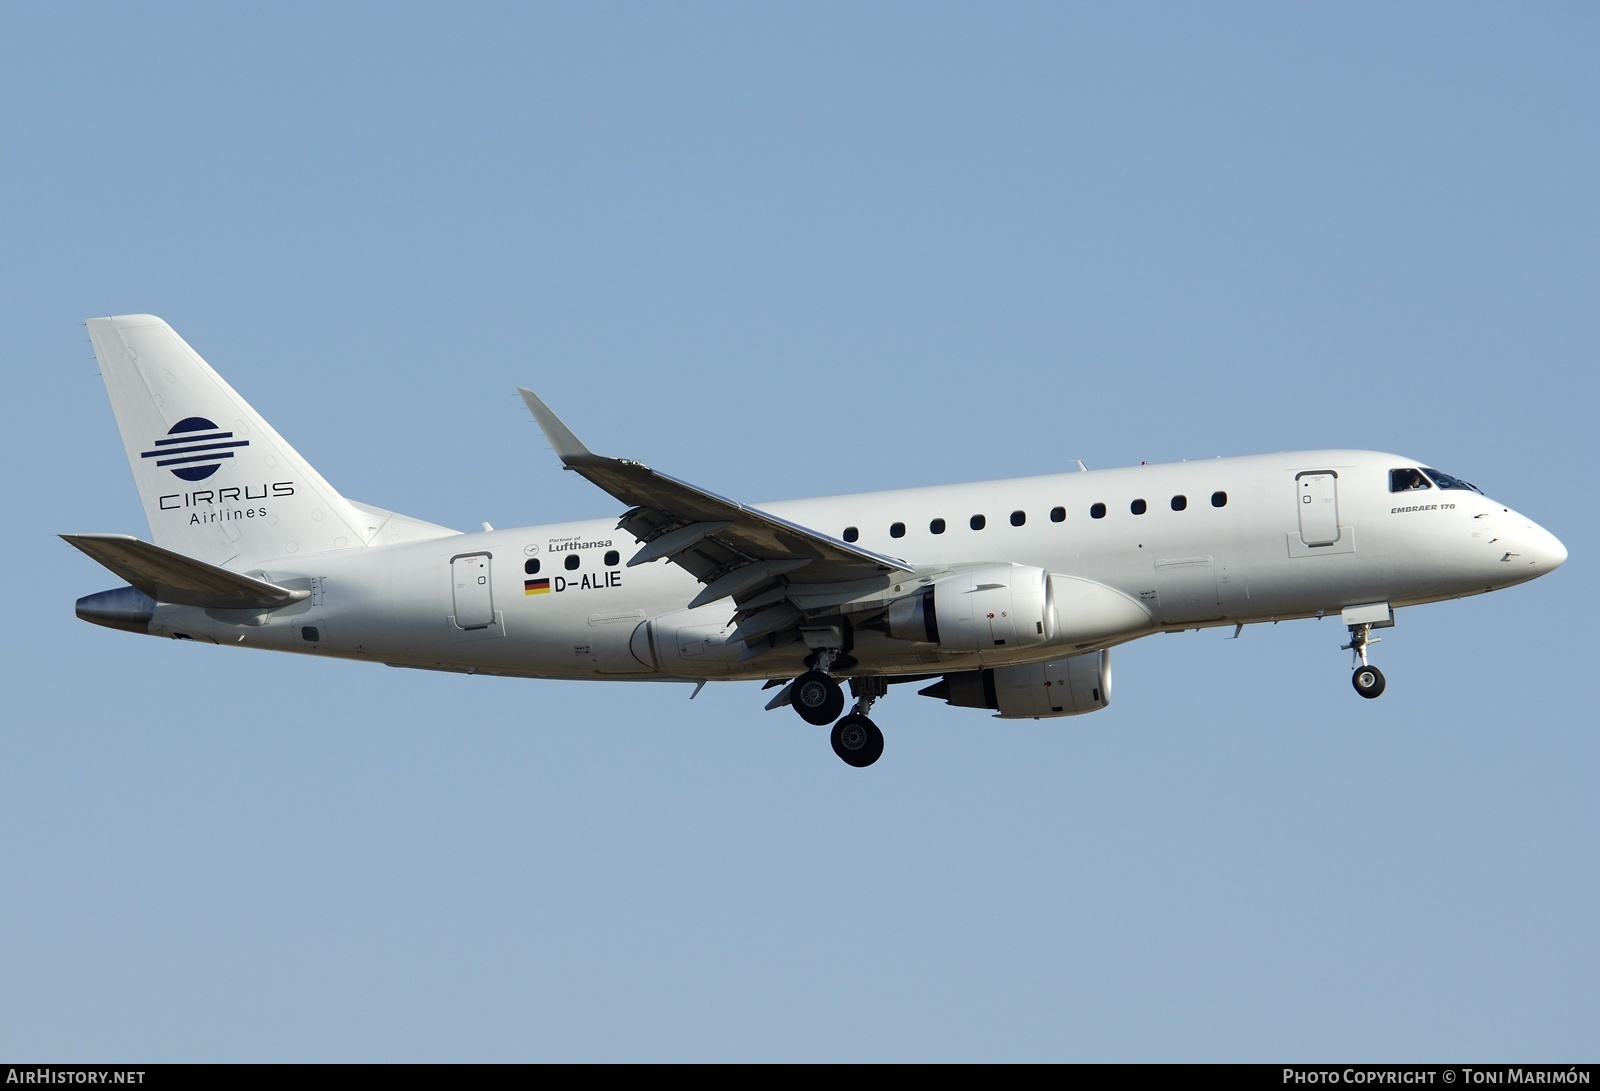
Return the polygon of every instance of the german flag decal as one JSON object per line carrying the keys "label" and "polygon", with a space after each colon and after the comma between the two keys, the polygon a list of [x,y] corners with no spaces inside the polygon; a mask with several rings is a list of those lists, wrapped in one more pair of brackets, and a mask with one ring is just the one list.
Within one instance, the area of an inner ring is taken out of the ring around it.
{"label": "german flag decal", "polygon": [[530,595],[545,594],[550,592],[550,580],[547,578],[525,580],[525,594]]}

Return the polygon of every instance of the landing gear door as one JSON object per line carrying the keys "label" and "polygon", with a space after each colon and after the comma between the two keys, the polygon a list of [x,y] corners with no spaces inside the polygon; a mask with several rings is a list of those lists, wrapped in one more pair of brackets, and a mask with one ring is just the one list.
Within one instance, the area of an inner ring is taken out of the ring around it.
{"label": "landing gear door", "polygon": [[1337,497],[1337,475],[1329,470],[1299,473],[1296,478],[1300,536],[1305,546],[1325,546],[1335,544],[1340,538]]}

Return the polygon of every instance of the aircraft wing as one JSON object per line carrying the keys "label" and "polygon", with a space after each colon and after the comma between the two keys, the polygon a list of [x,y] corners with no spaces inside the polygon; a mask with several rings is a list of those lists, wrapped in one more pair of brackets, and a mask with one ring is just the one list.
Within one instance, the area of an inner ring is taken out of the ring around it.
{"label": "aircraft wing", "polygon": [[[590,451],[533,392],[518,388],[528,408],[564,464],[630,507],[617,524],[644,543],[629,565],[666,558],[686,569],[707,586],[689,605],[694,606],[732,596],[749,622],[755,609],[788,607],[795,623],[801,611],[775,591],[781,587],[798,585],[796,591],[824,592],[829,585],[855,585],[893,574],[910,574],[915,570],[906,561],[870,551],[655,471],[635,461],[597,455]],[[740,625],[749,641],[777,630],[753,631],[785,615],[779,613],[757,626]]]}

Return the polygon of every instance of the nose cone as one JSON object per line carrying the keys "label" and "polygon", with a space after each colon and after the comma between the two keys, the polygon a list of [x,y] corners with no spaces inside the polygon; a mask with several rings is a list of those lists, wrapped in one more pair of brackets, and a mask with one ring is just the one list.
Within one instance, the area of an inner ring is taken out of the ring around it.
{"label": "nose cone", "polygon": [[1552,534],[1540,526],[1535,524],[1530,527],[1532,542],[1530,547],[1536,567],[1542,572],[1552,571],[1566,561],[1568,553],[1563,543]]}
{"label": "nose cone", "polygon": [[1520,570],[1519,580],[1532,579],[1554,570],[1566,561],[1568,554],[1562,542],[1542,526],[1514,512],[1509,512],[1510,524],[1506,529],[1505,542],[1507,550],[1501,559],[1502,563]]}

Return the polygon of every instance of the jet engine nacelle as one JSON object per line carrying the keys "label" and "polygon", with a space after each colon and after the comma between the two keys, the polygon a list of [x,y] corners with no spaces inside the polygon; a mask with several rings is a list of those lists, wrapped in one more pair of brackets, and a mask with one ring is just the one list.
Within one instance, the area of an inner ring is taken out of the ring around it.
{"label": "jet engine nacelle", "polygon": [[1109,650],[1041,663],[944,675],[942,680],[918,692],[942,699],[953,706],[997,709],[1000,718],[1039,718],[1076,715],[1103,709],[1109,703],[1111,679]]}
{"label": "jet engine nacelle", "polygon": [[1057,617],[1049,574],[1044,569],[1018,565],[999,565],[962,572],[942,578],[928,587],[890,604],[884,630],[893,638],[937,644],[941,649],[956,652],[976,652],[1029,647],[1056,639]]}

